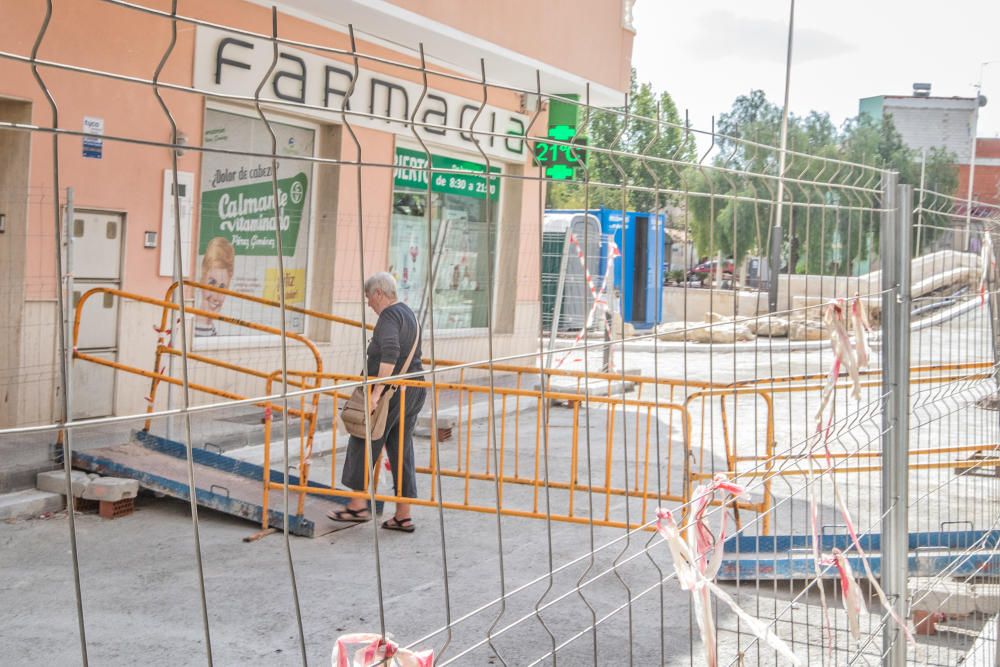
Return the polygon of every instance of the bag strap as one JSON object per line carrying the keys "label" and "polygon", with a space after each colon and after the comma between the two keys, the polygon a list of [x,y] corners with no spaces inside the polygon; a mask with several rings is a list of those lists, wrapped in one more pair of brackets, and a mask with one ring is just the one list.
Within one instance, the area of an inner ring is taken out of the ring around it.
{"label": "bag strap", "polygon": [[413,344],[409,353],[400,371],[402,373],[407,373],[412,360],[421,334],[419,322],[417,322],[415,317],[415,336]]}
{"label": "bag strap", "polygon": [[[420,338],[420,326],[415,316],[415,337],[409,353],[403,365],[400,369],[399,373],[405,373],[407,372],[416,350],[417,344]],[[392,385],[389,390],[405,390],[405,386]]]}

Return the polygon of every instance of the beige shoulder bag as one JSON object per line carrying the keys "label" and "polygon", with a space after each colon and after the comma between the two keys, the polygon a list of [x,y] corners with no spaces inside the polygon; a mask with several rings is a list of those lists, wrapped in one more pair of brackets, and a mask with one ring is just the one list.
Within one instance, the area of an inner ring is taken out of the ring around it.
{"label": "beige shoulder bag", "polygon": [[[366,438],[365,422],[367,399],[364,385],[355,388],[343,408],[340,415],[342,423],[349,434],[362,439]],[[371,429],[371,440],[375,441],[383,437],[386,429],[386,424],[390,400],[399,389],[399,385],[390,385],[382,393],[377,404],[368,417],[369,425]],[[414,355],[420,336],[420,328],[417,322],[415,339],[408,355],[401,369],[403,373],[407,372]]]}

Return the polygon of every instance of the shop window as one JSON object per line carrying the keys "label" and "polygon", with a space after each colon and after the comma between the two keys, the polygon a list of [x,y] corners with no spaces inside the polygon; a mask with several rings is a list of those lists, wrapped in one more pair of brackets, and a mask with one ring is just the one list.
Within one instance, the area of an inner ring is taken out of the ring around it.
{"label": "shop window", "polygon": [[[201,209],[195,279],[199,282],[265,299],[279,300],[278,244],[274,232],[274,194],[271,158],[209,152],[203,153],[201,173]],[[286,305],[305,306],[310,210],[313,183],[311,163],[287,158],[314,155],[315,130],[272,121],[271,125],[277,137],[278,157],[277,177]],[[267,154],[271,153],[271,137],[264,123],[259,119],[208,108],[205,115],[204,148]],[[280,311],[275,308],[205,290],[197,290],[195,306],[200,309],[239,319],[275,327],[279,327]],[[195,317],[195,337],[261,335],[251,329],[227,324],[208,317]],[[286,322],[287,331],[304,332],[304,316],[289,312]]]}
{"label": "shop window", "polygon": [[[434,325],[437,330],[479,328],[487,327],[489,300],[489,263],[495,257],[500,179],[490,179],[490,196],[486,195],[486,179],[474,173],[485,173],[485,165],[443,156],[432,155],[432,167],[440,169],[463,169],[470,174],[434,173],[430,195],[426,186],[426,158],[422,152],[397,147],[395,181],[389,253],[389,270],[397,279],[399,298],[430,322],[427,313],[429,305],[428,272],[435,274],[433,297]],[[428,209],[430,213],[430,227],[428,231]],[[488,234],[487,219],[492,232]]]}

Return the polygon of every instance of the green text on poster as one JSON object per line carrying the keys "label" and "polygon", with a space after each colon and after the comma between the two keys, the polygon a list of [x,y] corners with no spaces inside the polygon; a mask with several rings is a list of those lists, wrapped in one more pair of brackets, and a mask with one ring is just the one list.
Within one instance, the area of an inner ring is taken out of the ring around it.
{"label": "green text on poster", "polygon": [[[274,232],[274,193],[271,180],[267,180],[243,186],[205,191],[202,198],[201,224],[199,238],[199,254],[203,254],[210,240],[216,237],[223,237],[230,240],[237,254],[244,256],[277,256],[277,242]],[[305,173],[299,173],[292,177],[278,180],[278,194],[281,217],[280,225],[282,256],[294,256],[308,187],[308,179]]]}

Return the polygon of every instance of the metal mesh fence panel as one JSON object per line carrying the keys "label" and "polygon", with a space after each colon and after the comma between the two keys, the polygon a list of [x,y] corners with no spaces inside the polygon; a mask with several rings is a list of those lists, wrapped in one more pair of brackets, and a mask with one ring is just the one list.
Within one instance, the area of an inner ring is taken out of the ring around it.
{"label": "metal mesh fence panel", "polygon": [[[433,664],[959,664],[992,664],[996,650],[998,481],[996,381],[996,209],[902,184],[887,170],[775,147],[667,121],[659,109],[611,108],[543,93],[499,84],[485,61],[472,76],[428,64],[422,47],[399,59],[353,31],[322,40],[308,23],[262,7],[227,21],[212,11],[111,1],[94,4],[121,43],[122,57],[108,61],[65,45],[77,8],[39,2],[33,42],[2,47],[3,71],[36,90],[37,104],[27,117],[0,120],[0,135],[33,146],[30,185],[0,189],[3,205],[18,210],[17,249],[0,268],[0,298],[17,317],[0,325],[9,344],[0,372],[5,389],[0,451],[13,465],[58,467],[70,497],[81,470],[140,481],[135,518],[111,524],[78,511],[8,528],[0,563],[48,601],[40,608],[13,587],[0,592],[0,621],[11,628],[13,661],[325,662],[350,632],[371,653],[358,664],[386,663],[393,651],[434,651]],[[365,361],[380,319],[368,308],[380,294],[408,307],[421,331],[421,366],[384,373]],[[338,416],[352,393],[399,386],[399,424],[374,450],[347,434]],[[103,205],[99,156],[119,165],[117,193],[163,202],[159,221]],[[546,114],[553,102],[574,107],[579,125],[561,139],[545,135]],[[536,160],[541,141],[576,160],[557,181]],[[418,530],[409,537],[379,527],[411,509]],[[120,99],[145,120],[140,126],[119,122]],[[306,73],[323,72],[319,93],[307,86]],[[389,273],[395,295],[368,279]],[[58,641],[41,638],[50,623],[58,625]],[[551,193],[572,205],[545,207]]]}

